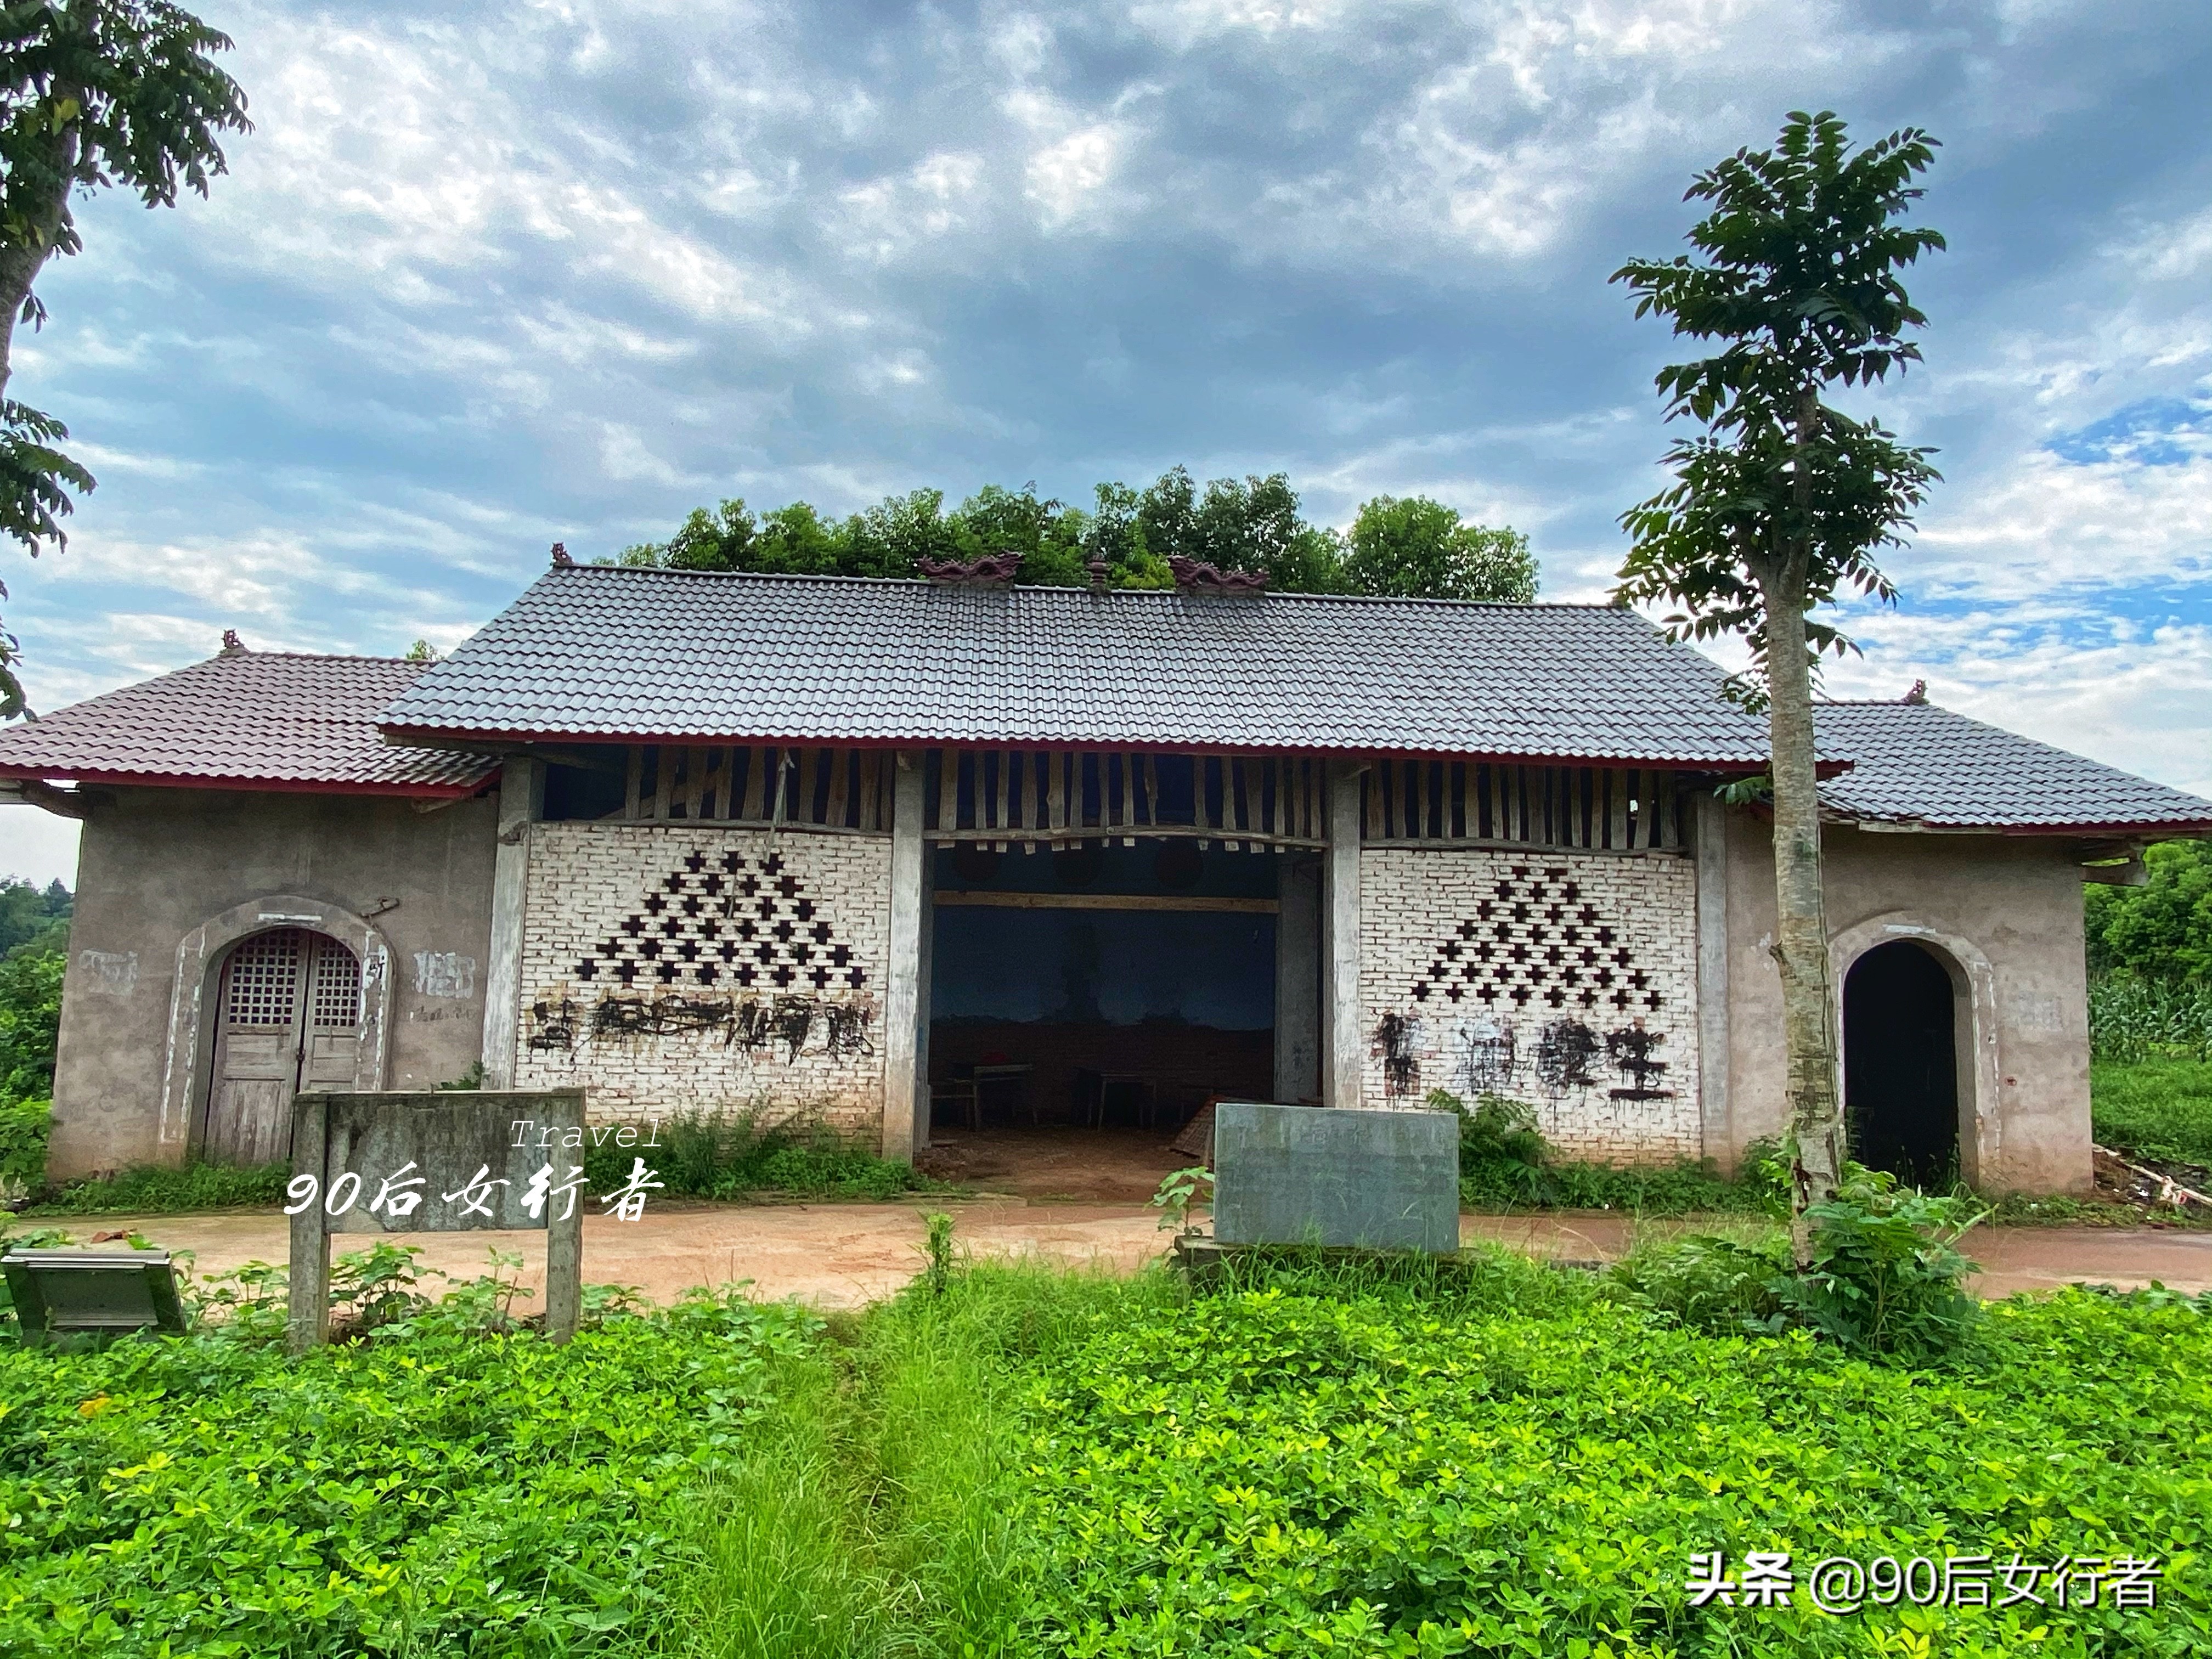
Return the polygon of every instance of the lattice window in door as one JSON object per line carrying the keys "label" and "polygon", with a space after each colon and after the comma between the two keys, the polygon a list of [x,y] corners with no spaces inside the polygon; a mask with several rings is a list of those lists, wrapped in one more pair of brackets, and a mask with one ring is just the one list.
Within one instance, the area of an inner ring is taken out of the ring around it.
{"label": "lattice window in door", "polygon": [[332,939],[319,939],[314,967],[311,1012],[313,1027],[319,1030],[351,1030],[360,1024],[362,979],[359,962],[347,946]]}
{"label": "lattice window in door", "polygon": [[280,929],[253,936],[235,948],[230,961],[226,1009],[226,1022],[234,1027],[286,1027],[294,1018],[304,940],[299,930]]}

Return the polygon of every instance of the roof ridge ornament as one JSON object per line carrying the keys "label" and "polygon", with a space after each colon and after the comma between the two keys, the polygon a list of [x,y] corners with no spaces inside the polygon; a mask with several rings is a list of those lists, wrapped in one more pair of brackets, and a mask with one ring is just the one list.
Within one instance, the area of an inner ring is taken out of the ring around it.
{"label": "roof ridge ornament", "polygon": [[223,632],[221,655],[232,656],[248,653],[250,648],[244,645],[236,629],[226,629]]}
{"label": "roof ridge ornament", "polygon": [[553,568],[573,568],[574,562],[566,549],[564,543],[556,541],[551,544],[550,562]]}
{"label": "roof ridge ornament", "polygon": [[1003,550],[969,561],[937,560],[927,555],[917,556],[916,565],[921,574],[934,585],[1007,587],[1015,580],[1025,556],[1018,551]]}
{"label": "roof ridge ornament", "polygon": [[1268,579],[1265,572],[1218,568],[1216,565],[1181,556],[1171,556],[1167,562],[1179,591],[1184,593],[1257,596],[1265,590]]}

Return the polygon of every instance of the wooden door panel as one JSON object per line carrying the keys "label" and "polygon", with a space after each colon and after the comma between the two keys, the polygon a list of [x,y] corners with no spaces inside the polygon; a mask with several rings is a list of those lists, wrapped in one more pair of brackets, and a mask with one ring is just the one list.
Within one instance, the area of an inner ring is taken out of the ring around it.
{"label": "wooden door panel", "polygon": [[297,929],[283,929],[252,936],[237,945],[224,971],[217,1039],[203,1155],[222,1162],[266,1163],[289,1156],[291,1097],[300,1089],[352,1089],[357,1079],[360,1048],[362,979],[359,959],[339,940]]}
{"label": "wooden door panel", "polygon": [[219,1082],[210,1115],[210,1127],[204,1151],[209,1161],[228,1164],[258,1164],[278,1161],[289,1156],[291,1090],[289,1079],[251,1079],[231,1078]]}
{"label": "wooden door panel", "polygon": [[240,940],[225,967],[218,1012],[218,1035],[202,1152],[210,1161],[234,1164],[267,1163],[289,1154],[290,1102],[300,1072],[302,1010],[312,948],[309,936],[295,929],[280,929]]}
{"label": "wooden door panel", "polygon": [[222,1033],[223,1055],[221,1074],[224,1081],[289,1083],[295,1073],[298,1054],[289,1029],[272,1031],[265,1028],[233,1028]]}
{"label": "wooden door panel", "polygon": [[351,1091],[356,1082],[359,1042],[356,1031],[339,1032],[316,1032],[310,1035],[300,1086],[302,1091],[322,1089]]}

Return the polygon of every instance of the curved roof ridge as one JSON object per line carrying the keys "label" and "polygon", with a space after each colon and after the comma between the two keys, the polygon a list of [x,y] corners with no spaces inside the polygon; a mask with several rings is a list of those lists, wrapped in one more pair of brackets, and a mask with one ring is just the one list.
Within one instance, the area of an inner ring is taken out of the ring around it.
{"label": "curved roof ridge", "polygon": [[[1054,584],[1015,582],[1006,584],[939,582],[919,576],[873,576],[823,573],[691,569],[671,567],[579,562],[550,568],[544,575],[592,573],[727,579],[890,588],[951,589],[982,593],[1010,592],[1096,596],[1102,592],[1084,583]],[[1176,587],[1115,586],[1102,590],[1104,597],[1224,599],[1233,603],[1251,600],[1308,600],[1393,606],[1442,606],[1521,611],[1546,610],[1621,611],[1643,617],[1631,608],[1599,601],[1517,601],[1327,593],[1273,589],[1240,594],[1191,593]]]}

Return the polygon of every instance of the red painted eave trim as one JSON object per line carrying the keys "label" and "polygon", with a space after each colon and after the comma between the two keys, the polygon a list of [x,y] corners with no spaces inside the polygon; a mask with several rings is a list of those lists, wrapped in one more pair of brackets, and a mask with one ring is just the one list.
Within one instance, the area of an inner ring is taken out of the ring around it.
{"label": "red painted eave trim", "polygon": [[[1080,752],[1234,755],[1258,757],[1322,757],[1407,759],[1628,768],[1666,768],[1690,771],[1755,774],[1768,770],[1765,759],[1732,760],[1659,755],[1632,756],[1308,745],[1251,746],[1097,741],[1046,738],[991,739],[959,738],[921,735],[881,738],[679,733],[674,734],[559,731],[508,731],[418,727],[386,724],[378,729],[391,741],[412,746],[434,746],[455,742],[568,745],[783,746],[841,749],[1070,750]],[[1832,776],[1856,764],[1846,759],[1820,762],[1819,775]]]}
{"label": "red painted eave trim", "polygon": [[2163,840],[2212,836],[2212,821],[2120,820],[2040,823],[1991,823],[1881,816],[1825,806],[1838,823],[1884,824],[1905,832],[1923,830],[1933,832],[2021,837],[2124,835]]}
{"label": "red painted eave trim", "polygon": [[210,776],[0,765],[0,779],[21,779],[92,785],[380,796],[416,799],[458,799],[471,796],[497,779],[496,766],[478,781],[458,785],[420,783],[406,784],[256,777]]}
{"label": "red painted eave trim", "polygon": [[2069,823],[2001,826],[1996,833],[2018,836],[2076,835],[2108,836],[2120,834],[2163,839],[2191,838],[2212,836],[2212,821],[2181,822],[2120,821]]}

